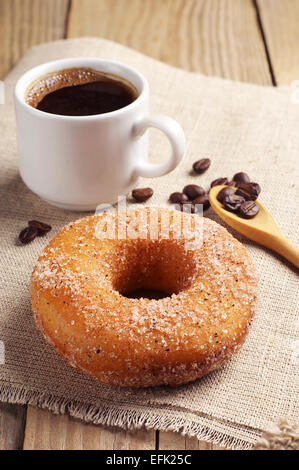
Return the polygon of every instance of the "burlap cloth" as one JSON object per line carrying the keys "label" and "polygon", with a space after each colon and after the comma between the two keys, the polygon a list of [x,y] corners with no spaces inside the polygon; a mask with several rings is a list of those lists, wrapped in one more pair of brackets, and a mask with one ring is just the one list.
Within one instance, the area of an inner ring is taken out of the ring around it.
{"label": "burlap cloth", "polygon": [[[28,289],[31,269],[48,240],[68,222],[83,215],[50,207],[27,189],[18,175],[14,112],[12,102],[12,87],[18,77],[31,67],[46,61],[64,57],[91,56],[117,59],[138,68],[149,80],[151,91],[151,111],[170,115],[179,121],[185,130],[187,141],[186,157],[180,166],[168,176],[142,182],[156,191],[151,203],[164,204],[170,193],[192,182],[208,187],[209,182],[219,176],[231,176],[242,169],[262,185],[261,200],[268,208],[287,237],[296,243],[298,224],[298,202],[299,106],[291,103],[291,89],[265,88],[182,71],[146,57],[134,51],[109,41],[86,38],[45,44],[34,48],[25,56],[8,76],[6,82],[6,104],[0,106],[0,144],[1,166],[0,200],[1,214],[1,285],[0,338],[5,344],[6,364],[0,366],[0,400],[18,403],[29,403],[90,421],[130,428],[145,427],[179,431],[206,440],[237,448],[249,448],[259,437],[261,431],[284,417],[292,423],[298,421],[298,354],[297,275],[292,266],[277,256],[234,233],[247,247],[260,274],[260,296],[256,314],[248,337],[240,352],[220,370],[194,383],[174,389],[164,387],[143,390],[119,389],[101,385],[69,366],[44,340],[35,327],[31,313]],[[51,234],[26,246],[18,246],[16,236],[31,218],[44,220],[54,226]],[[163,159],[168,151],[166,140],[159,132],[152,132],[151,155],[154,160]],[[192,162],[203,157],[211,158],[212,164],[208,172],[200,177],[189,174]],[[210,209],[207,215],[220,222]]]}

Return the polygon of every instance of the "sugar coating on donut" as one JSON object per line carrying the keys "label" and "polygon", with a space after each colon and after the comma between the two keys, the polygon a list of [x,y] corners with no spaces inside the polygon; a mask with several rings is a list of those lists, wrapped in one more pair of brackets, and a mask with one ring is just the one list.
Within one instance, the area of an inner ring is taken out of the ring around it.
{"label": "sugar coating on donut", "polygon": [[[196,379],[221,366],[237,349],[244,339],[253,314],[257,291],[257,275],[253,264],[245,248],[223,227],[209,219],[166,209],[151,207],[119,213],[111,213],[86,217],[68,225],[49,243],[40,257],[32,274],[31,287],[32,306],[37,324],[49,342],[74,366],[103,383],[120,386],[143,387],[165,384],[178,385]],[[138,289],[151,289],[165,292],[168,296],[160,299],[136,298],[126,297],[127,293]],[[152,219],[158,223],[151,225]]]}

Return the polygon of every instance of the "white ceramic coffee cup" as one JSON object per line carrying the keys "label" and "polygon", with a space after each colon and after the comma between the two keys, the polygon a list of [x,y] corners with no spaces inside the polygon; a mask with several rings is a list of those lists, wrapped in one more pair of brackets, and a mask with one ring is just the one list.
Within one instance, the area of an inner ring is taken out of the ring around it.
{"label": "white ceramic coffee cup", "polygon": [[[28,71],[17,82],[15,90],[15,102],[20,173],[24,182],[31,190],[49,203],[61,208],[73,210],[94,210],[99,203],[115,203],[119,195],[127,194],[137,183],[139,177],[157,177],[172,171],[182,159],[185,148],[185,137],[182,129],[176,121],[166,116],[148,116],[149,86],[143,75],[135,69],[124,64],[110,60],[94,58],[77,58],[59,60],[43,64]],[[48,73],[74,67],[87,67],[123,77],[136,87],[139,94],[138,98],[126,107],[109,113],[87,116],[66,116],[47,113],[34,108],[25,102],[25,93],[28,86],[35,80]],[[145,131],[150,127],[158,128],[166,134],[171,145],[171,155],[165,163],[155,164],[148,162],[148,137]]]}

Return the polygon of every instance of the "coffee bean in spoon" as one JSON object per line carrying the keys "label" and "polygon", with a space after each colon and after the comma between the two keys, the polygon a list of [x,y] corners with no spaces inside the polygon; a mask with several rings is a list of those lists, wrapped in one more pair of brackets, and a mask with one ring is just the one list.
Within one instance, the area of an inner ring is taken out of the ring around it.
{"label": "coffee bean in spoon", "polygon": [[223,202],[224,208],[229,211],[232,212],[238,212],[243,202],[244,204],[245,200],[243,197],[239,196],[234,193],[234,194],[229,195],[224,197]]}
{"label": "coffee bean in spoon", "polygon": [[242,172],[239,172],[234,175],[233,180],[237,185],[238,186],[239,184],[250,183],[250,179],[248,175],[246,173]]}
{"label": "coffee bean in spoon", "polygon": [[244,218],[249,219],[250,219],[256,216],[259,212],[259,206],[254,202],[256,201],[252,201],[248,200],[250,201],[244,201],[241,205],[239,209],[238,215]]}
{"label": "coffee bean in spoon", "polygon": [[37,235],[39,236],[43,235],[51,230],[52,227],[50,225],[40,221],[35,220],[31,220],[28,222],[28,226],[31,227],[36,228],[37,230]]}
{"label": "coffee bean in spoon", "polygon": [[250,183],[240,183],[237,188],[236,195],[240,195],[240,196],[244,197],[245,200],[249,200],[253,201],[257,199],[261,191],[261,189],[258,183],[252,183],[254,182]]}
{"label": "coffee bean in spoon", "polygon": [[200,205],[202,205],[203,211],[206,211],[210,206],[209,198],[207,194],[203,194],[205,195],[202,195],[193,200],[193,203],[195,207],[195,213],[199,211],[196,209],[200,209],[195,206]]}
{"label": "coffee bean in spoon", "polygon": [[19,238],[19,241],[23,244],[27,244],[34,240],[35,238],[38,234],[38,230],[36,227],[32,227],[28,226],[21,231],[18,238]]}
{"label": "coffee bean in spoon", "polygon": [[183,204],[189,202],[189,199],[187,195],[181,192],[173,192],[169,197],[170,202],[174,203],[175,204]]}
{"label": "coffee bean in spoon", "polygon": [[137,188],[132,191],[132,197],[138,202],[144,202],[150,198],[153,194],[154,192],[152,188]]}
{"label": "coffee bean in spoon", "polygon": [[193,169],[195,173],[200,174],[204,173],[210,166],[211,164],[211,160],[208,158],[203,158],[193,163]]}
{"label": "coffee bean in spoon", "polygon": [[195,199],[195,198],[205,194],[207,192],[202,187],[195,184],[190,184],[186,186],[185,186],[183,190],[183,193],[191,200]]}
{"label": "coffee bean in spoon", "polygon": [[228,178],[224,177],[219,177],[221,178],[218,178],[213,181],[212,181],[210,186],[213,187],[219,185],[227,185],[228,183]]}
{"label": "coffee bean in spoon", "polygon": [[230,187],[224,187],[226,188],[222,188],[217,195],[217,200],[222,203],[225,197],[230,195],[234,195],[235,194],[234,190]]}

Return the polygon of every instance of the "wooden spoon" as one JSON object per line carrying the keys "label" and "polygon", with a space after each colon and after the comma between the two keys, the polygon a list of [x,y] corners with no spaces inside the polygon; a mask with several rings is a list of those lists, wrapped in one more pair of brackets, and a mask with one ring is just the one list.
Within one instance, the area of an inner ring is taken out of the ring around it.
{"label": "wooden spoon", "polygon": [[263,245],[278,253],[284,257],[298,268],[299,268],[299,249],[285,238],[279,229],[271,215],[263,205],[259,201],[255,201],[260,209],[258,214],[253,219],[244,219],[231,212],[225,210],[222,204],[217,199],[217,195],[220,190],[226,186],[222,186],[218,185],[210,189],[209,197],[210,203],[215,212],[229,225],[243,235],[259,244]]}

